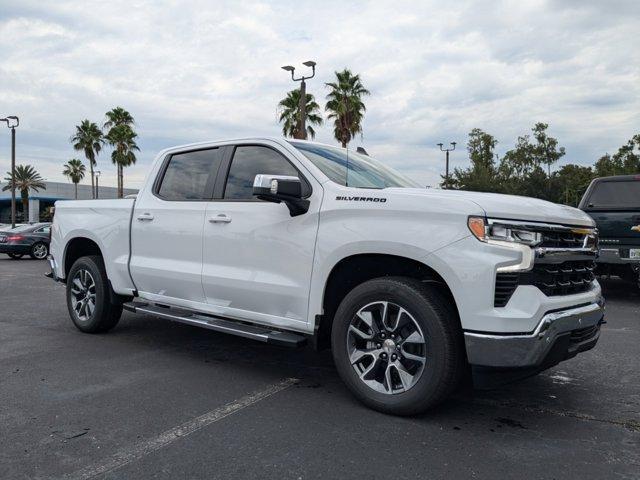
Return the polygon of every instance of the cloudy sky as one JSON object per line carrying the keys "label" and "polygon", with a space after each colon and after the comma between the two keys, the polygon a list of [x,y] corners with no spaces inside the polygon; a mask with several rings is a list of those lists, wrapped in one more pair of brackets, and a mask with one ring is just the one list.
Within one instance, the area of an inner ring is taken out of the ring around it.
{"label": "cloudy sky", "polygon": [[[135,116],[141,148],[137,165],[125,171],[125,186],[139,187],[155,154],[164,147],[197,141],[256,135],[280,135],[275,106],[292,84],[280,65],[317,61],[317,76],[308,83],[308,90],[324,103],[325,82],[331,81],[334,71],[346,67],[360,74],[369,91],[363,137],[351,145],[364,145],[370,153],[425,184],[436,184],[445,163],[435,144],[452,141],[464,143],[470,128],[481,127],[499,139],[498,153],[503,153],[538,120],[550,123],[550,131],[568,151],[562,162],[589,164],[606,152],[612,152],[640,129],[640,8],[636,0],[579,1],[385,1],[365,2],[323,1],[111,1],[107,2],[0,0],[0,116],[15,114],[21,118],[17,162],[33,164],[48,180],[64,181],[61,164],[77,155],[68,142],[76,124],[85,118],[102,124],[105,112],[115,106],[124,106]],[[107,150],[98,159],[104,183],[115,185],[115,172]],[[9,169],[9,137],[6,131],[0,135],[0,172]],[[317,140],[335,144],[330,124],[319,129]],[[467,165],[466,151],[453,154],[453,166]]]}

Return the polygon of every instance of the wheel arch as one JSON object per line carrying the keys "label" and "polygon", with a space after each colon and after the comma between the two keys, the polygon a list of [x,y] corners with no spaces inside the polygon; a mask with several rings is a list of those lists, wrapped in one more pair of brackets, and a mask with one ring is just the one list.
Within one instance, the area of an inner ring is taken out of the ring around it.
{"label": "wheel arch", "polygon": [[102,251],[97,242],[92,239],[85,236],[78,236],[71,239],[66,243],[63,258],[64,279],[66,279],[73,264],[77,259],[83,257],[83,256],[96,255],[104,258]]}
{"label": "wheel arch", "polygon": [[375,278],[398,276],[416,279],[423,282],[432,284],[451,304],[459,318],[459,309],[453,292],[443,276],[432,266],[421,260],[405,256],[383,253],[360,253],[344,257],[334,264],[324,283],[321,302],[321,313],[315,317],[315,332],[316,348],[321,349],[330,347],[330,338],[334,315],[340,303],[349,292],[358,285]]}

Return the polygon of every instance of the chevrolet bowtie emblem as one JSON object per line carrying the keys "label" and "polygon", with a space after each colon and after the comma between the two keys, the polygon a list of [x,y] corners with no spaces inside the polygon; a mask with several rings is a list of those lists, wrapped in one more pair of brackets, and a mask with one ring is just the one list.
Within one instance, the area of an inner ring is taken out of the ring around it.
{"label": "chevrolet bowtie emblem", "polygon": [[632,232],[633,231],[640,232],[640,225],[635,226],[631,227]]}

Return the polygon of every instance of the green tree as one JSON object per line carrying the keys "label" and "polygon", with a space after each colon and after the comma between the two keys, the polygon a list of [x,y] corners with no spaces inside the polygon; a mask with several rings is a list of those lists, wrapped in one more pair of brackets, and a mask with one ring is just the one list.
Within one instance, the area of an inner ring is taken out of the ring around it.
{"label": "green tree", "polygon": [[[17,165],[15,169],[15,189],[20,190],[23,210],[23,221],[28,223],[28,212],[29,190],[37,192],[41,189],[47,189],[44,180],[36,170],[30,165]],[[12,186],[12,179],[11,172],[8,172],[4,180],[9,183],[3,187],[3,191],[11,190]]]}
{"label": "green tree", "polygon": [[363,85],[359,76],[354,74],[349,70],[345,68],[342,72],[335,72],[336,77],[336,81],[326,83],[326,86],[330,88],[325,108],[328,113],[328,119],[333,120],[334,124],[334,137],[341,143],[342,147],[346,148],[348,144],[358,133],[363,134],[362,122],[366,108],[362,98],[370,93]]}
{"label": "green tree", "polygon": [[107,119],[102,127],[105,129],[109,129],[115,126],[122,125],[127,125],[133,128],[135,124],[134,118],[132,116],[128,111],[121,107],[116,107],[111,110],[105,114]]}
{"label": "green tree", "polygon": [[[529,135],[519,136],[513,149],[506,152],[502,159],[498,168],[502,189],[505,193],[529,196],[553,200],[556,194],[551,185],[551,166],[566,154],[564,147],[558,147],[558,140],[547,135],[548,124],[542,123],[536,123],[532,130],[533,138]],[[547,173],[542,167],[547,166]]]}
{"label": "green tree", "polygon": [[469,138],[467,144],[467,149],[471,163],[470,167],[466,169],[455,168],[448,186],[444,177],[441,185],[445,188],[453,188],[465,190],[482,191],[487,192],[500,191],[500,187],[497,183],[497,171],[494,158],[495,154],[494,151],[498,141],[491,135],[478,128],[474,128],[469,134]]}
{"label": "green tree", "polygon": [[135,140],[138,137],[134,130],[135,121],[133,117],[128,111],[121,107],[116,107],[106,113],[106,119],[103,128],[108,130],[105,136],[105,140],[115,148],[112,154],[112,161],[117,167],[117,181],[118,197],[123,198],[123,169],[135,163],[136,159],[134,151],[140,151]]}
{"label": "green tree", "polygon": [[[295,89],[288,92],[285,98],[278,103],[279,122],[283,124],[282,131],[284,136],[295,138],[298,128],[300,116],[300,89]],[[311,125],[321,126],[323,122],[319,109],[320,108],[312,94],[306,93],[306,128],[308,137],[312,139],[315,138],[315,130]]]}
{"label": "green tree", "polygon": [[622,166],[619,162],[619,157],[615,161],[609,153],[602,156],[595,162],[594,169],[594,173],[596,177],[603,177],[617,175],[622,174],[623,170]]}
{"label": "green tree", "polygon": [[67,177],[71,180],[74,185],[75,189],[75,199],[79,198],[78,197],[78,183],[83,179],[85,175],[86,169],[85,165],[78,159],[75,158],[68,161],[64,166],[63,175]]}
{"label": "green tree", "polygon": [[537,158],[536,160],[538,164],[547,166],[547,174],[550,179],[551,177],[551,166],[565,155],[565,147],[558,147],[558,140],[555,138],[547,135],[548,124],[539,122],[535,124],[532,130],[536,143],[533,147],[533,153]]}
{"label": "green tree", "polygon": [[572,164],[563,165],[563,166],[552,174],[551,181],[552,186],[551,191],[555,193],[551,200],[557,203],[562,203],[573,206],[577,206],[579,202],[591,181],[594,177],[594,173],[591,167]]}
{"label": "green tree", "polygon": [[104,142],[103,134],[97,124],[86,119],[76,126],[76,131],[70,140],[75,150],[84,152],[85,156],[89,162],[92,190],[92,198],[96,198],[94,172],[94,167],[96,164],[96,158],[100,151]]}
{"label": "green tree", "polygon": [[140,151],[136,143],[137,134],[133,131],[129,125],[122,124],[111,128],[105,138],[108,143],[114,147],[111,157],[113,163],[117,166],[118,178],[118,197],[123,198],[123,169],[135,163],[136,161],[135,151]]}
{"label": "green tree", "polygon": [[640,134],[637,134],[625,144],[619,148],[615,155],[605,154],[596,161],[594,168],[596,177],[611,176],[617,175],[634,174],[640,173],[640,152],[636,152],[636,149],[640,149]]}

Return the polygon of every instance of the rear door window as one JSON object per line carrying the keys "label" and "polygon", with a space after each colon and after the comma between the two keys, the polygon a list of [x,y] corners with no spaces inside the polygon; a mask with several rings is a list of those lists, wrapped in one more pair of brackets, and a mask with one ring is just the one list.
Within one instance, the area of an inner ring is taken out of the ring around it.
{"label": "rear door window", "polygon": [[640,180],[631,180],[627,181],[605,181],[597,183],[587,202],[587,208],[602,208],[606,207],[625,208],[640,208]]}
{"label": "rear door window", "polygon": [[212,198],[213,182],[221,162],[221,152],[219,148],[173,154],[170,158],[156,194],[165,200],[176,201],[187,201],[208,200]]}

